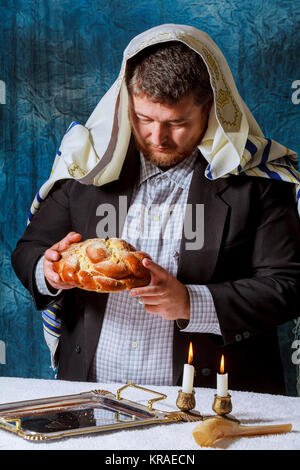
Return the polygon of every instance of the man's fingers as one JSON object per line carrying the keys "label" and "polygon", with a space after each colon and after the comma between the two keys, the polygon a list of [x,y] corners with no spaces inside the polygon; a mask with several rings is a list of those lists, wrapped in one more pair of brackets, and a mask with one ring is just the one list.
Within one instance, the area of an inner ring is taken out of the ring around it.
{"label": "man's fingers", "polygon": [[58,251],[62,251],[66,249],[73,243],[81,240],[81,235],[75,232],[70,232],[66,237],[59,242],[58,247]]}
{"label": "man's fingers", "polygon": [[150,314],[163,316],[164,311],[163,310],[161,306],[146,304],[144,305],[146,312]]}
{"label": "man's fingers", "polygon": [[144,297],[140,297],[143,304],[147,306],[155,306],[162,305],[162,300],[160,296],[142,296]]}
{"label": "man's fingers", "polygon": [[59,253],[55,250],[52,248],[48,249],[47,249],[44,254],[46,260],[47,260],[51,262],[58,261],[60,257]]}
{"label": "man's fingers", "polygon": [[142,262],[144,266],[145,267],[150,271],[151,279],[151,283],[152,285],[156,285],[165,280],[166,280],[169,275],[167,271],[159,265],[155,263],[151,260],[148,258],[144,258]]}
{"label": "man's fingers", "polygon": [[134,297],[139,296],[156,296],[163,295],[164,293],[164,291],[162,287],[160,286],[154,285],[150,285],[148,286],[136,288],[132,288],[130,291],[130,295]]}
{"label": "man's fingers", "polygon": [[81,234],[74,232],[69,232],[64,238],[45,251],[44,256],[44,275],[48,283],[54,288],[59,290],[62,289],[70,289],[77,286],[72,283],[66,283],[61,281],[59,274],[54,271],[53,267],[53,263],[61,258],[60,252],[66,249],[73,243],[77,242],[81,240]]}
{"label": "man's fingers", "polygon": [[62,251],[66,249],[70,244],[77,242],[81,240],[81,234],[80,234],[76,232],[69,232],[64,238],[55,244],[50,248],[53,250]]}
{"label": "man's fingers", "polygon": [[76,286],[76,285],[64,283],[58,282],[50,282],[48,279],[47,281],[51,286],[52,287],[57,290],[67,290],[71,289],[78,286]]}
{"label": "man's fingers", "polygon": [[[53,262],[48,260],[46,257],[46,253],[45,252],[44,267],[44,274],[46,278],[49,282],[61,282],[61,280],[59,274],[54,271],[53,268]],[[57,252],[53,252],[54,255],[55,253],[57,254],[58,258],[59,256],[57,253]],[[50,255],[48,256],[51,256],[51,252]]]}
{"label": "man's fingers", "polygon": [[151,272],[154,274],[158,275],[162,275],[166,274],[166,273],[165,269],[148,258],[144,258],[142,262],[145,268],[146,267]]}
{"label": "man's fingers", "polygon": [[81,234],[74,232],[70,232],[65,238],[61,240],[45,251],[44,255],[47,260],[54,262],[54,261],[58,261],[60,258],[59,252],[64,250],[70,246],[73,243],[81,240]]}
{"label": "man's fingers", "polygon": [[44,274],[47,281],[52,287],[59,290],[62,289],[69,289],[75,287],[77,287],[72,283],[68,283],[61,281],[59,274],[54,271],[53,270],[51,264],[46,262],[45,267]]}
{"label": "man's fingers", "polygon": [[61,282],[60,276],[56,273],[54,272],[50,272],[48,273],[47,273],[46,277],[49,282],[57,284]]}

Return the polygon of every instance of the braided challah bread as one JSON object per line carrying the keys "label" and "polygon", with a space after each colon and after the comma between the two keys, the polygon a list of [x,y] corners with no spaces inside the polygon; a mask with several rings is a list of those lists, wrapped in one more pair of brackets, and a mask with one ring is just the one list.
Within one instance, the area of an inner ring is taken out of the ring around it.
{"label": "braided challah bread", "polygon": [[132,245],[121,239],[115,238],[108,239],[88,239],[82,242],[74,243],[67,249],[61,252],[61,256],[60,260],[54,263],[54,270],[59,274],[62,281],[75,283],[77,287],[85,290],[94,291],[105,293],[121,291],[123,290],[147,285],[150,281],[150,275],[148,270],[143,266],[142,261],[145,257],[150,258],[147,254],[136,250]]}

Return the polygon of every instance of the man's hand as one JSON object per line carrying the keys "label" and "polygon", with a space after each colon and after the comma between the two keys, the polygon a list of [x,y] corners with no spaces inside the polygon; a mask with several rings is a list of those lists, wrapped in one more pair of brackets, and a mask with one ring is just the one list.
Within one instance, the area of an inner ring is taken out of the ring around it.
{"label": "man's hand", "polygon": [[44,275],[46,280],[53,288],[58,290],[63,289],[70,289],[76,286],[72,283],[61,282],[60,277],[53,269],[53,262],[60,260],[60,252],[68,248],[72,243],[78,242],[81,240],[81,236],[79,233],[71,232],[61,240],[45,251],[44,258],[44,265],[43,263],[44,271]]}
{"label": "man's hand", "polygon": [[148,286],[130,289],[130,296],[140,296],[145,306],[145,310],[150,314],[159,315],[165,319],[169,320],[190,319],[190,305],[189,294],[186,287],[179,281],[160,266],[146,257],[143,261],[143,265],[150,271],[151,277],[151,282]]}

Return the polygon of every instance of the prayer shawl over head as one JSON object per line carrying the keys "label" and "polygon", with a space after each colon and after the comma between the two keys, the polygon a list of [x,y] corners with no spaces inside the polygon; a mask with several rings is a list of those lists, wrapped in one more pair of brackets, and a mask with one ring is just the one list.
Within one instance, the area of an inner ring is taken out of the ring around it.
{"label": "prayer shawl over head", "polygon": [[[128,94],[125,82],[126,62],[143,49],[154,44],[180,40],[199,54],[207,66],[214,95],[214,104],[210,112],[207,129],[198,148],[208,163],[205,172],[206,177],[212,180],[229,176],[243,174],[287,181],[295,185],[295,194],[300,214],[300,178],[297,165],[297,154],[284,146],[270,139],[265,138],[257,123],[239,94],[230,70],[225,58],[218,47],[207,34],[191,26],[166,24],[151,29],[135,37],[125,49],[120,73],[117,79],[100,101],[85,125],[74,122],[70,125],[63,138],[55,159],[50,176],[37,193],[29,213],[29,222],[57,180],[72,178],[83,184],[90,184],[100,186],[118,179],[126,156],[131,135],[131,128],[128,116]],[[43,313],[44,335],[51,353],[52,363],[55,367],[54,354],[60,337],[60,321],[56,314],[58,306],[54,304]]]}
{"label": "prayer shawl over head", "polygon": [[154,44],[172,41],[180,41],[199,53],[207,66],[214,95],[214,104],[210,113],[207,130],[198,148],[207,161],[205,176],[212,180],[230,175],[243,174],[283,180],[295,184],[295,194],[300,214],[300,176],[298,172],[297,154],[286,147],[264,136],[256,121],[239,94],[227,62],[219,48],[207,34],[191,26],[170,24],[165,24],[151,29],[135,37],[125,49],[120,73],[117,79],[100,101],[84,126],[75,122],[70,125],[63,138],[55,159],[50,177],[39,190],[31,207],[29,215],[29,221],[56,181],[67,178],[73,178],[83,184],[102,185],[118,179],[125,159],[131,134],[131,129],[128,117],[128,93],[124,78],[127,60],[143,49]]}

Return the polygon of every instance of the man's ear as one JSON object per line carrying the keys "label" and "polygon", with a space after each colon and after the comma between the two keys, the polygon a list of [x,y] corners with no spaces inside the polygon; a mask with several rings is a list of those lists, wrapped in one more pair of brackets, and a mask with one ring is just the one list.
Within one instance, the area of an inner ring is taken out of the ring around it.
{"label": "man's ear", "polygon": [[213,104],[214,100],[212,97],[204,106],[204,110],[208,113],[210,112]]}
{"label": "man's ear", "polygon": [[129,120],[131,120],[133,109],[133,102],[132,97],[130,93],[128,93],[128,116]]}

